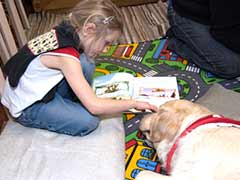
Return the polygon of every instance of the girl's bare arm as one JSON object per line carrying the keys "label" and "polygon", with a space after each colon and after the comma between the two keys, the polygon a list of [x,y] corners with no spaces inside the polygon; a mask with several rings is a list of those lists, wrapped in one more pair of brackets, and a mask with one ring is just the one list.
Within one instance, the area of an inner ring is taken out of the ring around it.
{"label": "girl's bare arm", "polygon": [[91,113],[96,115],[101,114],[105,114],[121,112],[132,108],[135,108],[140,110],[149,109],[156,112],[157,108],[156,107],[145,102],[140,102],[132,100],[115,100],[103,98],[98,98],[93,91],[91,87],[86,80],[82,72],[81,64],[76,60],[69,58],[56,56],[52,56],[46,55],[41,57],[41,60],[44,65],[50,68],[53,68],[60,69],[63,73],[70,86],[76,95],[82,103]]}

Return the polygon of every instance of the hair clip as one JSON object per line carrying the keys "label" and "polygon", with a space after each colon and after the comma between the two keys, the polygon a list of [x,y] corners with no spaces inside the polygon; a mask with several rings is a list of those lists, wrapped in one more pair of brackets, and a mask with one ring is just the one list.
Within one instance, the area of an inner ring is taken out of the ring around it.
{"label": "hair clip", "polygon": [[109,24],[114,18],[114,16],[108,16],[110,17],[106,17],[103,21],[103,24]]}

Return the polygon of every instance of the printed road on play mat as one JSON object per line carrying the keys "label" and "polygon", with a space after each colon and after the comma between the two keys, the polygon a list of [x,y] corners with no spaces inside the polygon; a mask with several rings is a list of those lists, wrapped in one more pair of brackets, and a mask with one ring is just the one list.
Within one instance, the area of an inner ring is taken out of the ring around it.
{"label": "printed road on play mat", "polygon": [[[158,39],[156,40],[136,43],[128,44],[123,44],[107,47],[101,55],[96,60],[97,65],[96,68],[95,76],[99,76],[116,72],[127,72],[132,74],[137,77],[146,76],[173,76],[177,77],[178,87],[181,99],[185,99],[195,101],[200,97],[203,96],[212,84],[217,83],[221,84],[225,88],[240,92],[240,79],[227,80],[219,78],[199,68],[195,64],[189,63],[187,60],[168,50],[167,51],[168,39]],[[142,117],[142,114],[134,114],[123,114],[123,118],[125,130],[125,145],[126,149],[125,152],[126,156],[125,163],[126,161],[125,178],[127,180],[133,180],[139,172],[144,169],[161,173],[165,173],[165,172],[157,158],[155,151],[144,142],[141,132],[138,131],[139,123]]]}

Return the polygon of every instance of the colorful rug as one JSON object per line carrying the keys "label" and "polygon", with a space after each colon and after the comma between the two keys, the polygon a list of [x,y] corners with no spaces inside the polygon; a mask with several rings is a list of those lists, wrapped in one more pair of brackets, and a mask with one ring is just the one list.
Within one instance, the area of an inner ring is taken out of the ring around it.
{"label": "colorful rug", "polygon": [[[127,72],[137,76],[176,76],[177,78],[179,91],[181,99],[185,99],[195,101],[200,97],[203,96],[212,84],[217,83],[221,84],[225,88],[240,92],[240,79],[227,80],[216,77],[210,73],[202,70],[176,54],[166,49],[168,42],[166,39],[158,39],[156,40],[136,43],[128,44],[123,44],[114,46],[110,46],[96,59],[97,65],[95,76],[98,76],[116,72]],[[123,118],[125,130],[126,151],[125,149],[126,156],[125,163],[126,161],[125,178],[127,180],[133,180],[139,172],[144,169],[154,171],[160,173],[165,173],[165,172],[157,158],[155,151],[146,144],[143,139],[140,131],[138,131],[139,123],[142,117],[142,114],[123,114]]]}

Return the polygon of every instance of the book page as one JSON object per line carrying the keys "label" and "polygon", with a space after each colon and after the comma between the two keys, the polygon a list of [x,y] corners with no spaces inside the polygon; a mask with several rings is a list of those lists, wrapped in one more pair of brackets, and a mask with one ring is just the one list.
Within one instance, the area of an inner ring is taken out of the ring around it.
{"label": "book page", "polygon": [[171,100],[178,99],[179,99],[179,95],[177,82],[176,77],[136,77],[138,78],[134,78],[134,88],[133,99],[141,101],[145,101],[157,106],[157,107],[166,102]]}
{"label": "book page", "polygon": [[95,93],[98,97],[106,98],[121,99],[129,99],[132,97],[133,93],[133,80],[134,76],[132,74],[126,73],[112,73],[114,74],[110,74],[102,76],[96,77],[93,82],[93,89]]}

